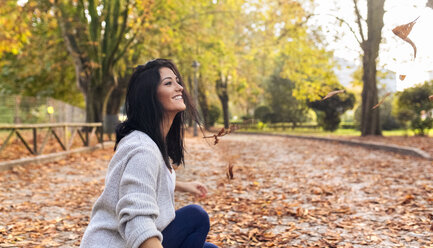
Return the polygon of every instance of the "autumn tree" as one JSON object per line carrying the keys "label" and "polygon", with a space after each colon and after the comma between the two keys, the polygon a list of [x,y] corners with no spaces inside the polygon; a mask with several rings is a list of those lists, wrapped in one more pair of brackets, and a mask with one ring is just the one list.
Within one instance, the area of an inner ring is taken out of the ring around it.
{"label": "autumn tree", "polygon": [[383,27],[384,5],[385,0],[367,0],[367,17],[366,21],[367,25],[367,35],[363,29],[363,17],[362,17],[358,7],[358,0],[354,0],[354,6],[358,28],[359,28],[359,36],[356,36],[359,44],[363,52],[362,60],[363,68],[363,74],[362,78],[363,82],[362,99],[361,126],[361,136],[372,135],[381,135],[379,108],[372,110],[372,107],[378,103],[378,95],[376,73],[377,73],[376,62],[378,56],[381,39],[381,32]]}
{"label": "autumn tree", "polygon": [[109,97],[118,83],[115,71],[115,66],[123,56],[135,39],[139,32],[145,29],[145,24],[149,17],[149,9],[152,3],[144,1],[117,0],[111,1],[93,1],[95,0],[81,1],[54,0],[54,5],[58,22],[66,45],[67,50],[74,62],[77,85],[84,95],[86,104],[86,122],[96,122],[103,121],[103,116],[106,112]]}
{"label": "autumn tree", "polygon": [[[42,1],[34,1],[28,2],[22,5],[17,5],[17,1],[8,1],[9,6],[5,2],[0,3],[2,7],[0,11],[8,11],[0,15],[0,20],[3,24],[3,34],[10,38],[6,39],[0,38],[2,45],[0,45],[0,61],[2,68],[0,72],[0,93],[10,95],[17,95],[50,97],[64,101],[77,106],[84,106],[84,102],[81,94],[74,85],[74,68],[67,52],[65,51],[63,42],[55,19],[53,15],[50,11],[50,5]],[[5,47],[4,47],[7,42],[12,42]]]}
{"label": "autumn tree", "polygon": [[296,99],[293,95],[294,88],[296,87],[294,82],[290,81],[289,79],[281,78],[279,70],[276,70],[274,74],[270,76],[267,86],[267,90],[266,90],[268,97],[267,101],[272,110],[272,122],[291,122],[295,126],[299,123],[305,121],[307,115],[308,109],[304,101],[300,101]]}

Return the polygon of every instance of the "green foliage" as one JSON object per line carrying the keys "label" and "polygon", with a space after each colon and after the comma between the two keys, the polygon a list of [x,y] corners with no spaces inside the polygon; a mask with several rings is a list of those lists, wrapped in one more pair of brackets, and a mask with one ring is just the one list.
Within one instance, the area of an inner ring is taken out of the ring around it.
{"label": "green foliage", "polygon": [[68,54],[64,46],[55,18],[47,12],[50,10],[48,5],[35,1],[31,1],[22,7],[18,7],[15,14],[20,14],[25,17],[20,21],[19,26],[21,30],[25,30],[32,34],[18,41],[19,50],[16,52],[4,50],[0,62],[0,94],[9,95],[17,95],[47,97],[58,99],[76,106],[84,107],[84,99],[77,87],[75,81],[75,73],[72,61],[68,59]]}
{"label": "green foliage", "polygon": [[208,125],[209,126],[214,126],[214,125],[220,116],[221,114],[221,110],[215,105],[211,104],[209,107],[208,114],[208,119],[207,117]]}
{"label": "green foliage", "polygon": [[276,122],[290,122],[294,124],[305,121],[308,110],[307,106],[305,105],[303,101],[298,101],[293,95],[293,91],[295,87],[295,83],[293,81],[280,77],[278,72],[271,76],[268,82],[267,89],[267,99],[272,110],[272,114],[270,113],[265,116],[267,121]]}
{"label": "green foliage", "polygon": [[265,122],[269,121],[268,117],[272,112],[272,110],[267,106],[264,105],[257,107],[254,112],[254,118],[259,120],[263,122]]}
{"label": "green foliage", "polygon": [[341,120],[340,117],[346,110],[353,108],[355,102],[355,98],[354,94],[350,93],[342,93],[344,94],[339,94],[327,99],[310,102],[308,102],[308,106],[312,108],[316,111],[318,124],[326,131],[335,131],[338,127]]}
{"label": "green foliage", "polygon": [[424,84],[409,88],[400,93],[397,94],[396,109],[394,115],[397,116],[398,120],[406,126],[410,123],[410,128],[414,131],[416,135],[424,136],[426,132],[433,127],[433,102],[429,101],[428,97],[433,94],[433,81],[425,82]]}

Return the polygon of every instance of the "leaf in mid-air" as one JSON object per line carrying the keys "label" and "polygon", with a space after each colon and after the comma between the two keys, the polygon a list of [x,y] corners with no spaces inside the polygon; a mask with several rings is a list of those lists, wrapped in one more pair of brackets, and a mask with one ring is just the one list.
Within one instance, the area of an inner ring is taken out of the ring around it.
{"label": "leaf in mid-air", "polygon": [[229,180],[233,179],[233,164],[231,163],[229,163],[227,169],[226,175]]}
{"label": "leaf in mid-air", "polygon": [[399,75],[399,79],[403,81],[405,79],[406,75]]}
{"label": "leaf in mid-air", "polygon": [[214,145],[216,145],[219,141],[218,137],[221,137],[228,134],[233,133],[236,129],[237,131],[238,127],[234,125],[232,125],[227,129],[226,129],[223,127],[218,133],[211,136],[205,136],[202,138],[214,138]]}
{"label": "leaf in mid-air", "polygon": [[340,93],[344,93],[346,91],[344,90],[338,90],[330,92],[322,99],[322,101],[331,97],[335,95]]}
{"label": "leaf in mid-air", "polygon": [[391,93],[392,92],[389,92],[385,94],[379,103],[372,107],[372,110],[375,109],[380,106]]}
{"label": "leaf in mid-air", "polygon": [[417,50],[415,45],[408,37],[408,36],[416,22],[419,17],[418,16],[415,20],[409,23],[395,27],[392,31],[393,33],[402,39],[407,42],[413,47],[414,51],[414,59],[416,58],[416,54]]}

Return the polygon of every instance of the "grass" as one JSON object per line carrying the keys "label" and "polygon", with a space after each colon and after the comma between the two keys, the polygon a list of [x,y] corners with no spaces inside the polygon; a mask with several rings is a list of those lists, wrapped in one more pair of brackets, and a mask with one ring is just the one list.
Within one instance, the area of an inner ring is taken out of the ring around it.
{"label": "grass", "polygon": [[[307,128],[284,129],[278,129],[265,128],[261,129],[240,129],[240,131],[250,132],[269,133],[291,134],[294,135],[303,135],[326,136],[361,136],[361,131],[354,129],[338,129],[334,132],[324,131],[318,128],[317,129]],[[384,129],[382,132],[383,136],[413,136],[416,134],[410,130],[392,130],[388,131]],[[433,130],[429,131],[428,136],[433,136]]]}

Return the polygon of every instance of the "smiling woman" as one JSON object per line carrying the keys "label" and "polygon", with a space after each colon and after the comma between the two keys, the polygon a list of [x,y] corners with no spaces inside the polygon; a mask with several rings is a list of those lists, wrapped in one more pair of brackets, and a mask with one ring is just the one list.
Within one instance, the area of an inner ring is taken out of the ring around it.
{"label": "smiling woman", "polygon": [[215,245],[205,242],[210,226],[208,214],[203,208],[197,205],[191,205],[175,210],[174,201],[174,190],[188,192],[198,196],[205,197],[207,193],[207,189],[205,185],[199,182],[177,182],[175,168],[184,162],[184,120],[185,110],[189,111],[189,115],[197,121],[197,113],[184,88],[182,79],[176,67],[170,60],[162,59],[156,59],[137,67],[130,80],[125,105],[127,119],[116,129],[116,138],[115,153],[109,165],[105,183],[105,189],[94,205],[90,222],[83,237],[81,247],[110,247],[157,248],[161,247],[170,248],[215,248]]}
{"label": "smiling woman", "polygon": [[171,69],[165,67],[160,69],[161,78],[162,78],[161,82],[157,90],[158,101],[162,104],[165,113],[169,114],[170,113],[175,114],[186,109],[186,106],[183,99],[183,87],[178,77],[174,73]]}

